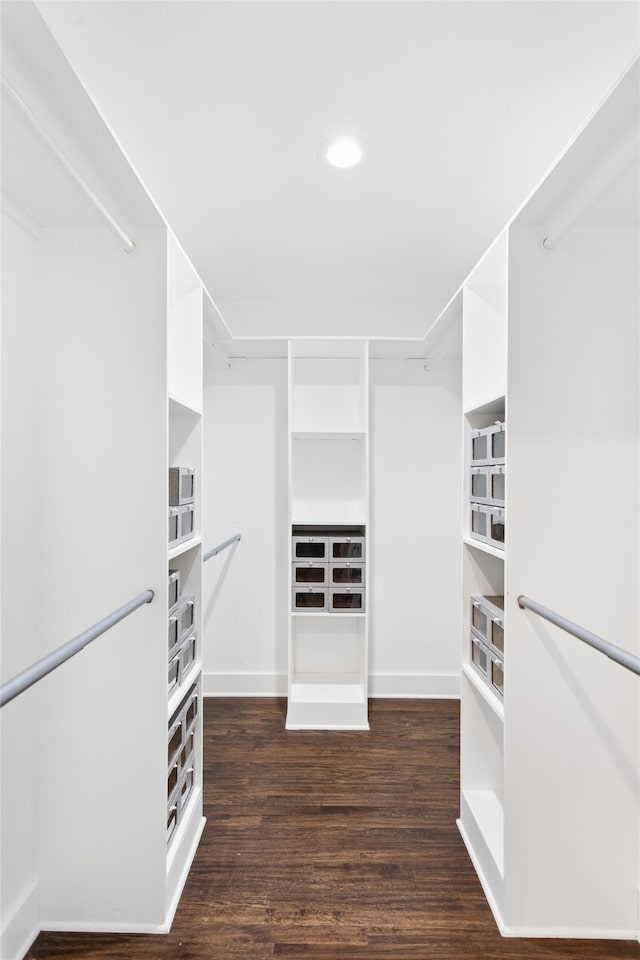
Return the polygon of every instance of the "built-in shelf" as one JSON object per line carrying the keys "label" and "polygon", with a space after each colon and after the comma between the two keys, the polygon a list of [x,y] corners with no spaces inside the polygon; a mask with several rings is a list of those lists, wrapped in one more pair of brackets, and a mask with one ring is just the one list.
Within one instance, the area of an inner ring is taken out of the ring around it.
{"label": "built-in shelf", "polygon": [[[368,537],[369,374],[367,341],[291,340],[288,347],[289,373],[289,516],[291,536],[344,537]],[[287,729],[367,729],[368,625],[366,598],[363,612],[336,612],[313,610],[292,610],[289,619],[289,659]],[[366,561],[363,557],[362,581],[357,592],[367,591]],[[322,562],[331,565],[334,560],[328,547]],[[289,596],[298,588],[290,581]],[[328,583],[325,602],[330,607]]]}
{"label": "built-in shelf", "polygon": [[500,876],[504,875],[504,810],[499,798],[495,792],[490,790],[462,790],[463,822],[468,827],[475,826],[487,849]]}
{"label": "built-in shelf", "polygon": [[195,536],[172,548],[168,552],[168,560],[170,561],[183,554],[202,545],[202,538],[199,536]]}
{"label": "built-in shelf", "polygon": [[503,721],[504,719],[504,704],[493,694],[488,686],[469,664],[463,664],[462,670],[465,675],[478,693],[498,717]]}
{"label": "built-in shelf", "polygon": [[500,559],[504,560],[505,556],[505,551],[494,547],[482,541],[477,540],[468,535],[463,537],[464,544],[478,550],[479,551],[490,555]]}
{"label": "built-in shelf", "polygon": [[183,415],[185,416],[200,417],[202,414],[202,410],[195,407],[184,400],[174,395],[169,395],[169,410],[171,414]]}
{"label": "built-in shelf", "polygon": [[364,688],[362,683],[353,678],[347,679],[343,682],[337,682],[335,674],[314,674],[309,676],[309,680],[304,680],[297,676],[291,685],[291,699],[296,702],[315,703],[341,703],[364,704]]}

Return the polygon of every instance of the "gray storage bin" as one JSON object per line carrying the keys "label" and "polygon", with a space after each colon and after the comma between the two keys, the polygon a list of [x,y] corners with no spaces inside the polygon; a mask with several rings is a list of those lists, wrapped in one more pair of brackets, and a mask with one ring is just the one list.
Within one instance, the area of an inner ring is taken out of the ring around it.
{"label": "gray storage bin", "polygon": [[470,506],[471,510],[471,527],[470,534],[473,538],[504,550],[505,534],[505,508],[472,502]]}
{"label": "gray storage bin", "polygon": [[178,647],[180,641],[179,624],[177,615],[171,615],[168,619],[168,655],[170,659],[173,656]]}
{"label": "gray storage bin", "polygon": [[169,612],[171,613],[178,602],[180,594],[180,584],[181,580],[180,571],[175,569],[169,569],[168,574],[168,604]]}
{"label": "gray storage bin", "polygon": [[364,587],[365,583],[365,564],[356,562],[353,563],[347,562],[345,563],[331,563],[329,568],[330,578],[330,584],[333,587],[350,586],[357,586]]}
{"label": "gray storage bin", "polygon": [[490,426],[472,430],[471,435],[471,449],[470,462],[473,467],[505,462],[506,433],[504,422],[498,421]]}
{"label": "gray storage bin", "polygon": [[309,561],[299,561],[292,564],[292,584],[296,586],[300,585],[305,586],[326,586],[328,583],[328,564]]}
{"label": "gray storage bin", "polygon": [[169,505],[176,506],[193,503],[195,494],[195,469],[188,467],[169,467]]}
{"label": "gray storage bin", "polygon": [[180,641],[194,627],[195,619],[195,596],[180,596],[177,608],[174,614],[178,620],[178,628]]}
{"label": "gray storage bin", "polygon": [[359,561],[365,561],[365,538],[358,536],[346,536],[344,537],[331,537],[329,544],[329,558],[330,562]]}
{"label": "gray storage bin", "polygon": [[196,631],[193,629],[183,640],[178,655],[180,666],[179,675],[180,673],[180,683],[183,683],[186,678],[189,669],[196,659]]}
{"label": "gray storage bin", "polygon": [[342,587],[330,590],[330,603],[329,610],[333,613],[363,613],[365,610],[365,592],[363,588]]}
{"label": "gray storage bin", "polygon": [[170,693],[179,685],[180,679],[180,660],[178,655],[176,655],[168,662],[168,693]]}
{"label": "gray storage bin", "polygon": [[472,502],[481,503],[488,503],[490,498],[490,468],[487,466],[472,466],[471,471],[470,498]]}
{"label": "gray storage bin", "polygon": [[170,506],[168,517],[168,541],[170,549],[176,546],[194,536],[194,503],[180,506]]}
{"label": "gray storage bin", "polygon": [[486,468],[488,471],[488,487],[489,495],[488,502],[492,505],[505,507],[505,485],[506,473],[504,464],[494,464]]}
{"label": "gray storage bin", "polygon": [[299,586],[292,589],[292,610],[298,612],[327,612],[328,593],[327,589],[306,586],[302,587]]}
{"label": "gray storage bin", "polygon": [[489,506],[488,509],[489,531],[489,537],[488,542],[497,548],[504,549],[505,537],[505,512],[504,508]]}
{"label": "gray storage bin", "polygon": [[501,657],[504,657],[504,629],[503,618],[504,596],[491,595],[493,596],[471,596],[471,615],[470,619],[472,632]]}
{"label": "gray storage bin", "polygon": [[328,537],[300,536],[294,536],[292,539],[292,557],[294,561],[304,560],[322,563],[328,560]]}
{"label": "gray storage bin", "polygon": [[492,657],[491,662],[491,688],[499,697],[502,701],[504,694],[504,663],[499,657]]}
{"label": "gray storage bin", "polygon": [[487,646],[475,635],[471,634],[471,652],[470,661],[472,665],[485,682],[489,682],[491,659],[491,655]]}
{"label": "gray storage bin", "polygon": [[177,796],[176,798],[176,802],[168,804],[167,813],[167,845],[169,845],[176,831],[178,823],[178,815]]}

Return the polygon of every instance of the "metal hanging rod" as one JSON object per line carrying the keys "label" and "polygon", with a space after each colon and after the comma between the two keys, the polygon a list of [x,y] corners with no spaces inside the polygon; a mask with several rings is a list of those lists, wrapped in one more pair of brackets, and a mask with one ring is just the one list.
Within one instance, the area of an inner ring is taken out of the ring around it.
{"label": "metal hanging rod", "polygon": [[521,609],[528,609],[574,636],[590,646],[603,653],[612,660],[634,673],[640,676],[640,658],[584,629],[580,626],[521,594],[518,598],[518,604]]}
{"label": "metal hanging rod", "polygon": [[204,562],[215,556],[230,546],[235,542],[240,541],[242,537],[240,533],[224,541],[203,555],[203,562]]}
{"label": "metal hanging rod", "polygon": [[154,592],[150,589],[145,591],[118,609],[24,670],[0,687],[0,708],[8,703],[42,678],[79,652],[95,639],[143,605],[153,600]]}
{"label": "metal hanging rod", "polygon": [[40,121],[4,76],[2,76],[2,88],[41,140],[83,192],[122,246],[124,252],[130,252],[134,250],[135,244],[111,215],[90,187],[78,172]]}

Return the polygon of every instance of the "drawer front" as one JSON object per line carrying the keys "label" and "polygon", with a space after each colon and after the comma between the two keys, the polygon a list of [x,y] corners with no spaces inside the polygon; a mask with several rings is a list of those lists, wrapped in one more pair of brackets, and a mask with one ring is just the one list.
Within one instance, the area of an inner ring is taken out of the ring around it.
{"label": "drawer front", "polygon": [[328,586],[328,564],[311,561],[301,561],[292,564],[292,584],[295,586]]}
{"label": "drawer front", "polygon": [[178,619],[178,627],[180,639],[184,638],[194,626],[195,608],[195,596],[180,596],[178,608],[175,614]]}
{"label": "drawer front", "polygon": [[180,660],[179,656],[175,656],[172,660],[169,661],[168,668],[168,693],[170,693],[179,685],[180,679]]}
{"label": "drawer front", "polygon": [[475,466],[471,468],[471,484],[470,497],[471,501],[478,503],[488,503],[490,498],[490,467],[486,466]]}
{"label": "drawer front", "polygon": [[303,560],[311,561],[320,563],[328,561],[328,537],[313,537],[299,536],[292,538],[292,556],[294,561]]}
{"label": "drawer front", "polygon": [[350,586],[365,587],[365,564],[356,562],[346,562],[344,563],[332,563],[330,566],[330,585],[333,587]]}
{"label": "drawer front", "polygon": [[173,612],[173,608],[177,605],[180,595],[180,571],[178,570],[169,569],[168,574],[168,604],[169,612]]}
{"label": "drawer front", "polygon": [[471,635],[471,663],[476,670],[485,681],[489,681],[491,662],[491,654],[487,647],[476,636]]}
{"label": "drawer front", "polygon": [[342,588],[335,588],[330,590],[330,612],[343,613],[364,613],[365,609],[365,590],[360,588],[344,587]]}
{"label": "drawer front", "polygon": [[327,612],[328,608],[328,590],[326,589],[311,587],[297,587],[292,590],[292,610],[299,612]]}
{"label": "drawer front", "polygon": [[169,505],[176,506],[193,503],[195,494],[195,472],[193,468],[185,467],[171,467],[169,470]]}
{"label": "drawer front", "polygon": [[504,665],[503,661],[496,657],[493,657],[491,661],[491,688],[502,700],[504,695]]}
{"label": "drawer front", "polygon": [[365,537],[330,537],[329,558],[330,562],[359,561],[365,561]]}
{"label": "drawer front", "polygon": [[504,507],[505,501],[505,490],[506,476],[504,464],[496,464],[488,467],[489,479],[488,487],[489,491],[489,502],[493,505]]}

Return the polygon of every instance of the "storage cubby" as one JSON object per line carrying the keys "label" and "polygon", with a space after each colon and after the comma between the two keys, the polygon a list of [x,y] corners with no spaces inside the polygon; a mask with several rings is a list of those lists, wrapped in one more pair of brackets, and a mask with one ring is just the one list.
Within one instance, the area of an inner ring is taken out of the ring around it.
{"label": "storage cubby", "polygon": [[367,663],[368,656],[367,597],[368,471],[368,344],[360,341],[303,340],[289,342],[289,459],[290,579],[288,601],[290,608],[287,728],[367,729]]}

